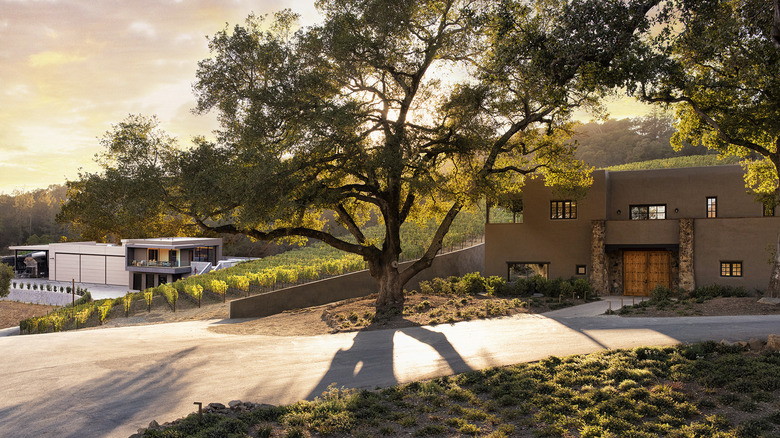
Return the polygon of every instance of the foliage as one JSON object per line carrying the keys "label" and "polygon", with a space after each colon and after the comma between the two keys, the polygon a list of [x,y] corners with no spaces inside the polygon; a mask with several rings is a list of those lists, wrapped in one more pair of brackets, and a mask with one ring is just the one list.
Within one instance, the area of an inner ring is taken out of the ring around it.
{"label": "foliage", "polygon": [[25,245],[43,244],[67,240],[75,240],[79,235],[66,224],[59,224],[55,221],[55,217],[66,198],[66,188],[62,185],[52,185],[46,188],[38,189],[27,192],[20,192],[16,191],[10,194],[0,194],[0,248],[5,249],[12,245]]}
{"label": "foliage", "polygon": [[[550,1],[537,7],[518,1],[476,3],[460,0],[437,0],[399,4],[386,0],[353,1],[325,0],[318,3],[324,22],[296,31],[296,16],[285,10],[268,23],[262,17],[250,16],[244,25],[224,29],[208,41],[212,56],[199,63],[195,90],[198,112],[217,111],[221,125],[215,144],[198,137],[193,148],[177,149],[155,119],[133,116],[113,127],[102,140],[107,152],[101,159],[103,173],[82,175],[82,180],[69,185],[70,199],[62,213],[83,224],[110,229],[108,211],[118,210],[117,224],[147,224],[147,233],[167,214],[219,233],[245,234],[256,239],[316,239],[366,261],[379,289],[378,306],[402,307],[404,283],[431,265],[454,218],[483,199],[494,200],[502,191],[519,191],[526,174],[543,174],[548,182],[564,190],[576,190],[591,182],[585,167],[573,157],[570,116],[574,108],[594,106],[598,99],[633,76],[634,59],[645,47],[640,34],[650,27],[646,14],[659,0],[616,0]],[[402,253],[401,227],[406,223],[436,223],[436,232],[425,242],[420,259],[399,271],[397,264]],[[384,231],[379,237],[366,236],[365,226],[377,218]],[[336,217],[336,226],[326,225],[328,215]]]}
{"label": "foliage", "polygon": [[[677,151],[671,147],[670,140],[675,131],[674,125],[674,119],[665,113],[656,112],[644,117],[627,119],[595,121],[578,126],[573,137],[577,144],[576,157],[595,167],[601,168],[622,165],[629,163],[662,160],[687,156],[703,158],[706,153],[714,154],[705,148],[688,145]],[[715,154],[708,158],[716,158]]]}
{"label": "foliage", "polygon": [[0,297],[4,297],[9,295],[12,280],[14,277],[14,270],[12,267],[5,264],[0,264]]}
{"label": "foliage", "polygon": [[632,163],[614,166],[607,168],[607,170],[614,171],[626,171],[635,170],[656,169],[673,168],[696,167],[726,165],[739,164],[741,160],[737,157],[724,157],[713,155],[698,155],[696,156],[691,156],[661,159]]}
{"label": "foliage", "polygon": [[780,430],[780,421],[772,403],[752,403],[753,412],[735,413],[729,406],[748,405],[745,394],[763,394],[763,400],[771,401],[780,388],[776,372],[778,358],[776,354],[745,355],[740,349],[711,343],[668,347],[641,347],[630,350],[610,350],[592,354],[547,358],[534,363],[487,369],[378,389],[373,391],[330,388],[315,400],[277,407],[259,407],[245,413],[221,416],[208,414],[200,425],[195,414],[157,430],[146,430],[145,437],[207,436],[205,431],[224,430],[251,430],[261,425],[268,436],[336,435],[341,436],[377,436],[385,434],[415,436],[477,434],[481,436],[514,436],[521,430],[523,436],[636,436],[714,437],[775,436]]}
{"label": "foliage", "polygon": [[129,292],[124,296],[122,297],[122,301],[124,312],[126,317],[128,317],[132,308],[132,304],[135,296],[133,293]]}
{"label": "foliage", "polygon": [[228,284],[224,281],[218,280],[211,280],[209,284],[209,290],[214,293],[223,297],[223,302],[225,299],[228,288]]}
{"label": "foliage", "polygon": [[200,308],[203,294],[203,287],[198,284],[187,284],[184,289],[186,294],[192,297],[198,301],[198,305]]}
{"label": "foliage", "polygon": [[176,311],[176,304],[178,300],[178,290],[173,286],[169,284],[162,284],[157,287],[158,293],[165,297],[166,301],[171,307],[174,312]]}
{"label": "foliage", "polygon": [[494,286],[493,294],[499,296],[530,296],[536,294],[540,294],[546,297],[586,298],[594,296],[592,287],[586,278],[573,278],[569,280],[565,280],[560,278],[554,279],[549,279],[539,276],[535,276],[530,278],[519,278],[507,283],[496,282],[496,286]]}
{"label": "foliage", "polygon": [[106,320],[113,306],[113,300],[105,300],[98,306],[99,320],[101,324]]}
{"label": "foliage", "polygon": [[154,290],[152,289],[148,289],[143,292],[145,302],[146,302],[147,306],[147,310],[150,311],[154,295]]}

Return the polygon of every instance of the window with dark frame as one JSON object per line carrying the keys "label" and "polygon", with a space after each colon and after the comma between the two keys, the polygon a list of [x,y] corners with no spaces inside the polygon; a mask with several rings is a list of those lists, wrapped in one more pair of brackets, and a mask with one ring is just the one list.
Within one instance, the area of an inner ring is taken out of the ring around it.
{"label": "window with dark frame", "polygon": [[720,277],[742,277],[742,261],[720,261]]}
{"label": "window with dark frame", "polygon": [[550,214],[551,219],[576,219],[577,215],[577,206],[576,201],[568,200],[562,200],[558,201],[551,201],[551,205]]}
{"label": "window with dark frame", "polygon": [[576,275],[586,275],[586,265],[576,265]]}
{"label": "window with dark frame", "polygon": [[155,249],[149,249],[148,252],[148,260],[151,261],[158,261],[159,259],[159,250]]}
{"label": "window with dark frame", "polygon": [[768,202],[764,202],[766,203],[763,203],[763,216],[766,217],[771,217],[775,216],[775,207],[772,203]]}
{"label": "window with dark frame", "polygon": [[708,197],[706,198],[707,204],[707,218],[716,218],[717,216],[717,197]]}
{"label": "window with dark frame", "polygon": [[549,262],[507,262],[508,271],[507,276],[507,281],[513,281],[520,278],[529,279],[538,276],[545,278],[549,278]]}
{"label": "window with dark frame", "polygon": [[666,204],[659,204],[657,205],[630,205],[630,220],[659,220],[666,219]]}

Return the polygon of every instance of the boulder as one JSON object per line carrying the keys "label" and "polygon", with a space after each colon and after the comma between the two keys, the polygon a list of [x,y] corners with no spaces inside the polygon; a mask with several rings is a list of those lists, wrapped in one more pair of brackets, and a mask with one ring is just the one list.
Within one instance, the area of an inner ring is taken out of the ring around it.
{"label": "boulder", "polygon": [[771,350],[776,351],[780,351],[780,335],[774,334],[770,334],[768,337],[766,347]]}
{"label": "boulder", "polygon": [[242,405],[242,401],[238,400],[233,400],[229,402],[228,405],[231,409],[235,409],[241,405]]}
{"label": "boulder", "polygon": [[731,342],[725,339],[722,339],[720,342],[721,345],[728,346],[732,346],[735,345]]}
{"label": "boulder", "polygon": [[780,304],[780,298],[777,298],[765,297],[758,300],[759,303],[776,306]]}
{"label": "boulder", "polygon": [[753,338],[748,341],[748,344],[751,350],[757,351],[761,350],[764,346],[764,342],[762,340],[755,338]]}

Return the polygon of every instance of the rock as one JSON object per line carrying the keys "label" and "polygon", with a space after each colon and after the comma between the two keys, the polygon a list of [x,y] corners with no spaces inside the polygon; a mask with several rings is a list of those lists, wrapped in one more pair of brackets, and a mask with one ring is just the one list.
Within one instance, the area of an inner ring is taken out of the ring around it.
{"label": "rock", "polygon": [[235,409],[241,405],[242,405],[242,401],[238,400],[233,400],[229,402],[228,405],[231,409]]}
{"label": "rock", "polygon": [[780,351],[780,335],[774,334],[770,334],[768,337],[766,347],[771,350],[776,351]]}
{"label": "rock", "polygon": [[742,341],[738,341],[740,342],[736,342],[736,346],[737,345],[743,348],[747,348],[748,346],[748,342]]}
{"label": "rock", "polygon": [[748,344],[751,350],[757,351],[761,350],[764,346],[764,342],[762,340],[755,338],[753,338],[748,341]]}
{"label": "rock", "polygon": [[154,430],[159,428],[160,427],[158,422],[156,420],[152,420],[149,424],[148,429],[150,429]]}
{"label": "rock", "polygon": [[725,339],[722,339],[720,342],[721,345],[728,346],[732,346],[735,345],[731,342]]}
{"label": "rock", "polygon": [[775,306],[780,305],[780,298],[778,298],[764,297],[757,301],[760,303],[769,305],[773,305]]}
{"label": "rock", "polygon": [[226,406],[220,403],[209,403],[208,408],[210,408],[212,410],[221,410],[226,409]]}

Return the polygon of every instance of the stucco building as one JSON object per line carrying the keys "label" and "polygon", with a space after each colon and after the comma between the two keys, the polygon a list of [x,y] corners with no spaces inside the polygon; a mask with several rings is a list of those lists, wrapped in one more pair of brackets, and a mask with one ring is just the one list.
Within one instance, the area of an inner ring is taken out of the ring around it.
{"label": "stucco building", "polygon": [[594,171],[592,185],[580,199],[569,198],[557,193],[538,179],[528,180],[523,191],[523,213],[521,223],[490,223],[486,225],[485,274],[508,277],[541,275],[551,278],[587,277],[599,294],[647,295],[657,284],[691,290],[696,287],[714,283],[762,290],[767,287],[771,270],[771,260],[780,226],[780,217],[774,217],[774,210],[758,202],[745,188],[742,167],[736,165],[708,167],[629,171]]}
{"label": "stucco building", "polygon": [[170,283],[194,273],[201,266],[208,265],[215,266],[222,257],[222,238],[197,238],[178,237],[174,238],[126,239],[119,245],[84,242],[53,243],[46,245],[25,245],[9,247],[18,254],[22,252],[41,254],[46,262],[40,272],[53,281],[69,281],[74,280],[79,283],[87,283],[126,286],[130,289],[140,290],[164,283]]}

